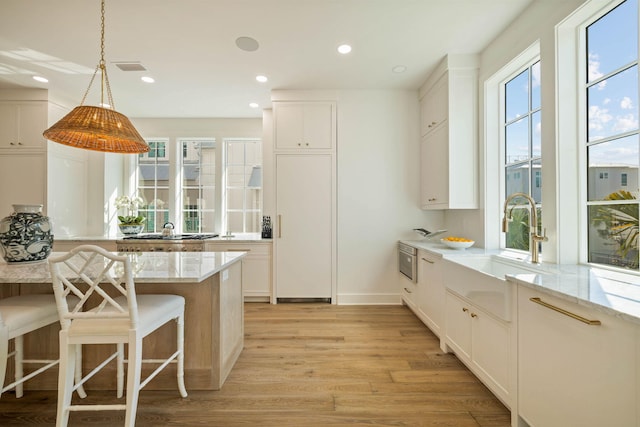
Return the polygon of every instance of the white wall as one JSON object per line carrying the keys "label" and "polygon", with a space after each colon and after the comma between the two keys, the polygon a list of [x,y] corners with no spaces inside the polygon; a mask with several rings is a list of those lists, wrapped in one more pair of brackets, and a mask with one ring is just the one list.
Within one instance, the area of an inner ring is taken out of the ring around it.
{"label": "white wall", "polygon": [[337,171],[337,208],[337,291],[339,304],[399,303],[396,243],[400,239],[415,239],[419,236],[411,229],[421,227],[432,230],[442,227],[442,211],[424,212],[419,207],[420,175],[419,108],[417,91],[352,90],[339,92],[337,110],[338,114]]}

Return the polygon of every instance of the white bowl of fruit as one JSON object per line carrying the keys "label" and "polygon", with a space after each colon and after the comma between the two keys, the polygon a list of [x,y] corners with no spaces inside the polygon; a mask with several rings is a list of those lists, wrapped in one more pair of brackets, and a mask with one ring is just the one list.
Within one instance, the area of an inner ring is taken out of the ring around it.
{"label": "white bowl of fruit", "polygon": [[465,249],[472,246],[475,242],[473,240],[460,237],[450,236],[441,239],[441,242],[447,246],[454,249]]}

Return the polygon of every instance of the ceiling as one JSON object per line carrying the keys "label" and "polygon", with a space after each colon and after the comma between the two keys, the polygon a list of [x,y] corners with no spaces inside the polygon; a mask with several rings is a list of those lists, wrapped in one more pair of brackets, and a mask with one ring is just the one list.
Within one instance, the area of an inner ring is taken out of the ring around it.
{"label": "ceiling", "polygon": [[[105,57],[116,110],[130,117],[262,117],[261,109],[270,107],[270,91],[276,89],[417,89],[446,53],[478,53],[509,24],[532,0],[106,0]],[[71,107],[79,104],[100,58],[100,0],[1,0],[0,5],[0,88],[47,88],[51,99]],[[260,44],[256,51],[241,50],[236,44],[237,37],[251,37]],[[122,71],[114,62],[140,63],[147,71]],[[100,87],[98,77],[85,104],[99,104]],[[353,51],[347,55],[337,53],[337,46],[344,43],[352,45]],[[259,73],[268,76],[268,83],[259,83],[254,79]],[[48,78],[49,83],[39,83],[32,79],[35,74]],[[156,83],[142,83],[141,76],[152,76]],[[391,70],[399,65],[407,68],[402,74]],[[251,101],[259,104],[259,108],[249,108]]]}

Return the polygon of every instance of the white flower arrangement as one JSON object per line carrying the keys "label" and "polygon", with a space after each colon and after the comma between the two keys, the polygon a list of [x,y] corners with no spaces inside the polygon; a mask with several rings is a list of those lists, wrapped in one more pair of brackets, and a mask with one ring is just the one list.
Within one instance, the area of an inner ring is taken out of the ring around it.
{"label": "white flower arrangement", "polygon": [[137,208],[145,203],[142,198],[138,196],[134,197],[131,197],[123,195],[115,199],[115,207],[118,209],[123,208],[126,210],[126,214],[123,216],[118,216],[120,223],[128,225],[133,224],[141,224],[145,221],[145,217],[137,214]]}

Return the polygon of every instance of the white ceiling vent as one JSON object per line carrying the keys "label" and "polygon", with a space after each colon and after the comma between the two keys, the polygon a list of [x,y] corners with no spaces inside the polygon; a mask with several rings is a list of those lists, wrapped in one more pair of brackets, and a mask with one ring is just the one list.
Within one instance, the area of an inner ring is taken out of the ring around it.
{"label": "white ceiling vent", "polygon": [[146,71],[146,69],[143,65],[138,62],[114,62],[114,63],[117,67],[123,71]]}

